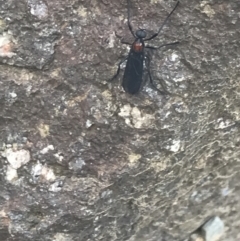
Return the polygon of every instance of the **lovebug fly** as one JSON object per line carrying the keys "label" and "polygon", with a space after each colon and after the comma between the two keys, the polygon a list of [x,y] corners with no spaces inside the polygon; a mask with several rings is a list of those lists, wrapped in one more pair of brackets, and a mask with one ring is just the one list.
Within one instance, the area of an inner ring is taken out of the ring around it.
{"label": "lovebug fly", "polygon": [[[118,76],[120,69],[120,65],[127,59],[125,70],[122,83],[123,88],[127,93],[131,94],[135,94],[139,92],[144,84],[143,77],[143,66],[144,58],[147,57],[148,61],[147,69],[151,85],[162,94],[165,94],[165,92],[158,89],[155,86],[152,79],[149,67],[150,61],[149,56],[145,56],[144,52],[144,48],[154,49],[158,49],[167,46],[178,44],[180,42],[175,42],[161,45],[160,47],[145,46],[145,42],[153,39],[158,36],[161,31],[168,20],[179,4],[179,0],[173,9],[166,18],[163,23],[160,27],[157,33],[154,34],[150,37],[146,38],[147,36],[145,29],[139,29],[134,33],[132,26],[130,22],[130,0],[127,0],[128,8],[128,27],[131,33],[135,39],[133,43],[131,44],[125,42],[121,42],[132,46],[128,55],[124,60],[119,63],[117,72],[112,79],[113,80]],[[161,84],[163,88],[164,89],[163,85]]]}

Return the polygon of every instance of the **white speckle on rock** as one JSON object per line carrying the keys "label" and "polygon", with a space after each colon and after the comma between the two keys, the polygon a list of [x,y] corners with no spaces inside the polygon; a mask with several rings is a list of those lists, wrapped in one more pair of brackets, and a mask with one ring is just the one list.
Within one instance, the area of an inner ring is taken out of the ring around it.
{"label": "white speckle on rock", "polygon": [[[215,14],[215,12],[213,8],[211,8],[211,7],[208,3],[207,5],[206,2],[207,1],[203,1],[201,4],[201,7],[203,7],[203,10],[201,12],[205,13],[209,18],[212,18]],[[204,4],[206,4],[205,7]]]}
{"label": "white speckle on rock", "polygon": [[111,48],[115,47],[114,46],[115,38],[115,33],[113,32],[110,34],[108,46]]}
{"label": "white speckle on rock", "polygon": [[154,118],[154,116],[149,114],[143,113],[136,107],[131,108],[131,106],[129,105],[124,105],[122,109],[121,107],[120,113],[118,115],[124,118],[127,125],[131,127],[137,128],[137,129],[149,126],[151,125]]}
{"label": "white speckle on rock", "polygon": [[4,34],[0,35],[0,57],[7,57],[11,58],[12,56],[16,55],[15,53],[11,52],[13,48],[13,43],[14,41],[12,35],[11,35],[7,33],[2,33]]}
{"label": "white speckle on rock", "polygon": [[34,178],[37,177],[39,177],[41,175],[42,165],[43,164],[37,163],[32,169],[32,174]]}
{"label": "white speckle on rock", "polygon": [[17,96],[18,95],[14,92],[10,92],[9,95],[11,98],[16,98]]}
{"label": "white speckle on rock", "polygon": [[141,155],[140,154],[132,153],[128,156],[129,164],[129,166],[133,166],[138,162],[141,157]]}
{"label": "white speckle on rock", "polygon": [[190,240],[187,239],[186,241],[204,241],[203,237],[199,234],[193,233],[192,235],[191,233]]}
{"label": "white speckle on rock", "polygon": [[81,5],[80,5],[77,11],[79,16],[84,18],[85,20],[87,17],[87,12],[88,14],[87,9],[88,8],[86,8]]}
{"label": "white speckle on rock", "polygon": [[232,189],[231,191],[227,186],[225,189],[224,187],[221,191],[222,196],[225,196],[223,197],[227,196],[232,193]]}
{"label": "white speckle on rock", "polygon": [[49,181],[53,181],[57,178],[56,177],[52,169],[45,166],[43,166],[41,175],[45,178],[45,180]]}
{"label": "white speckle on rock", "polygon": [[47,6],[43,1],[39,0],[29,0],[28,3],[28,4],[30,8],[30,13],[35,16],[39,18],[40,19],[42,19],[48,16],[48,10]]}
{"label": "white speckle on rock", "polygon": [[63,233],[56,233],[53,238],[54,238],[53,241],[73,241],[73,237],[72,239],[71,234]]}
{"label": "white speckle on rock", "polygon": [[12,167],[9,165],[8,165],[6,173],[6,180],[10,182],[11,182],[17,179],[18,177],[17,170]]}
{"label": "white speckle on rock", "polygon": [[50,182],[55,180],[56,178],[55,174],[54,174],[53,170],[45,165],[40,164],[42,163],[38,163],[34,166],[33,166],[31,174],[32,174],[33,178],[33,179],[37,180],[35,179],[40,179],[42,181],[50,181]]}
{"label": "white speckle on rock", "polygon": [[104,191],[101,193],[101,198],[109,198],[112,194],[113,193],[112,190],[108,190],[108,189]]}
{"label": "white speckle on rock", "polygon": [[133,107],[131,111],[131,114],[133,118],[140,118],[141,117],[141,113],[139,109],[137,107]]}
{"label": "white speckle on rock", "polygon": [[93,124],[91,120],[87,120],[86,123],[86,128],[88,128],[92,126]]}
{"label": "white speckle on rock", "polygon": [[54,183],[50,185],[49,191],[53,192],[57,192],[61,191],[63,184],[63,182],[61,181],[58,181],[54,182]]}
{"label": "white speckle on rock", "polygon": [[151,125],[154,118],[154,116],[149,114],[143,113],[141,113],[139,109],[137,107],[133,107],[131,114],[132,116],[132,120],[134,127],[140,129],[138,128],[146,127]]}
{"label": "white speckle on rock", "polygon": [[119,116],[124,117],[129,117],[130,115],[131,110],[131,106],[128,104],[126,105],[125,105],[120,109],[120,113],[118,113]]}
{"label": "white speckle on rock", "polygon": [[173,140],[172,143],[173,144],[168,146],[165,148],[171,151],[174,152],[180,151],[179,150],[181,146],[181,144],[180,140]]}
{"label": "white speckle on rock", "polygon": [[53,155],[59,160],[57,161],[62,162],[64,157],[63,156],[61,153],[57,153]]}
{"label": "white speckle on rock", "polygon": [[7,218],[8,216],[8,215],[3,208],[1,211],[0,209],[0,217],[3,218]]}
{"label": "white speckle on rock", "polygon": [[217,121],[217,123],[215,129],[224,129],[229,127],[230,126],[234,125],[234,122],[228,119],[224,120],[223,118],[219,118]]}
{"label": "white speckle on rock", "polygon": [[169,60],[173,62],[174,62],[180,57],[175,53],[173,53],[170,57],[169,55]]}
{"label": "white speckle on rock", "polygon": [[79,157],[78,159],[74,160],[69,163],[69,168],[74,170],[76,171],[82,169],[82,167],[86,164],[84,160],[83,159]]}
{"label": "white speckle on rock", "polygon": [[45,154],[50,150],[54,150],[54,146],[52,145],[48,145],[47,147],[43,148],[40,152],[41,154]]}
{"label": "white speckle on rock", "polygon": [[39,124],[41,125],[37,126],[37,128],[42,138],[44,138],[48,136],[50,132],[49,129],[49,125],[41,123]]}
{"label": "white speckle on rock", "polygon": [[186,78],[182,77],[176,77],[172,79],[174,80],[172,81],[177,82],[181,82]]}
{"label": "white speckle on rock", "polygon": [[12,168],[17,169],[24,165],[30,161],[30,155],[29,151],[23,149],[21,150],[15,151],[11,148],[7,148],[5,152],[5,156],[7,159]]}

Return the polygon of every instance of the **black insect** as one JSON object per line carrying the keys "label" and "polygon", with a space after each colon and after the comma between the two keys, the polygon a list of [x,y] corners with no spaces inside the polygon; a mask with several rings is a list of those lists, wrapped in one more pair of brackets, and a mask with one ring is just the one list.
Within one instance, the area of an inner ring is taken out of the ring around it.
{"label": "black insect", "polygon": [[[173,9],[166,18],[163,23],[160,27],[157,33],[154,34],[150,37],[146,38],[147,36],[145,29],[138,29],[134,34],[132,26],[130,22],[130,4],[129,0],[127,0],[128,8],[128,26],[131,33],[134,36],[135,40],[131,45],[130,51],[128,55],[124,60],[119,63],[117,72],[112,80],[118,76],[120,69],[120,65],[127,59],[126,67],[123,78],[122,85],[124,89],[127,93],[134,94],[138,93],[141,89],[145,82],[143,79],[143,65],[145,57],[148,59],[147,69],[150,80],[150,82],[154,88],[158,90],[161,94],[165,94],[165,92],[158,89],[155,86],[152,79],[149,67],[150,61],[149,57],[143,53],[145,48],[155,49],[159,49],[166,46],[175,45],[180,42],[175,42],[161,45],[160,47],[145,46],[145,42],[153,39],[158,36],[161,31],[168,20],[179,4],[179,0]],[[130,43],[123,42],[122,43],[128,44]]]}

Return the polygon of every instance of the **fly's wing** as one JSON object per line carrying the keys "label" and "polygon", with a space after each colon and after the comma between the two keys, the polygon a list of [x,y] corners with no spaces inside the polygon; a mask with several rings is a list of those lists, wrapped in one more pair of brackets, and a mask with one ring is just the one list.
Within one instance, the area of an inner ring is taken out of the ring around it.
{"label": "fly's wing", "polygon": [[143,64],[144,56],[143,52],[136,52],[132,50],[131,50],[129,54],[125,70],[123,78],[122,86],[126,92],[131,94],[135,94],[139,92],[142,86],[143,82]]}

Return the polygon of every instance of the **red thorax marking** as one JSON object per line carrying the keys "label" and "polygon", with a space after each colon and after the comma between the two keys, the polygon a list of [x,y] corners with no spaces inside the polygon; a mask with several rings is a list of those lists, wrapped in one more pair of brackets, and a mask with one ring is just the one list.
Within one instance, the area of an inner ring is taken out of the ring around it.
{"label": "red thorax marking", "polygon": [[135,52],[139,52],[143,51],[143,47],[142,43],[135,42],[135,44],[134,42],[132,47]]}

